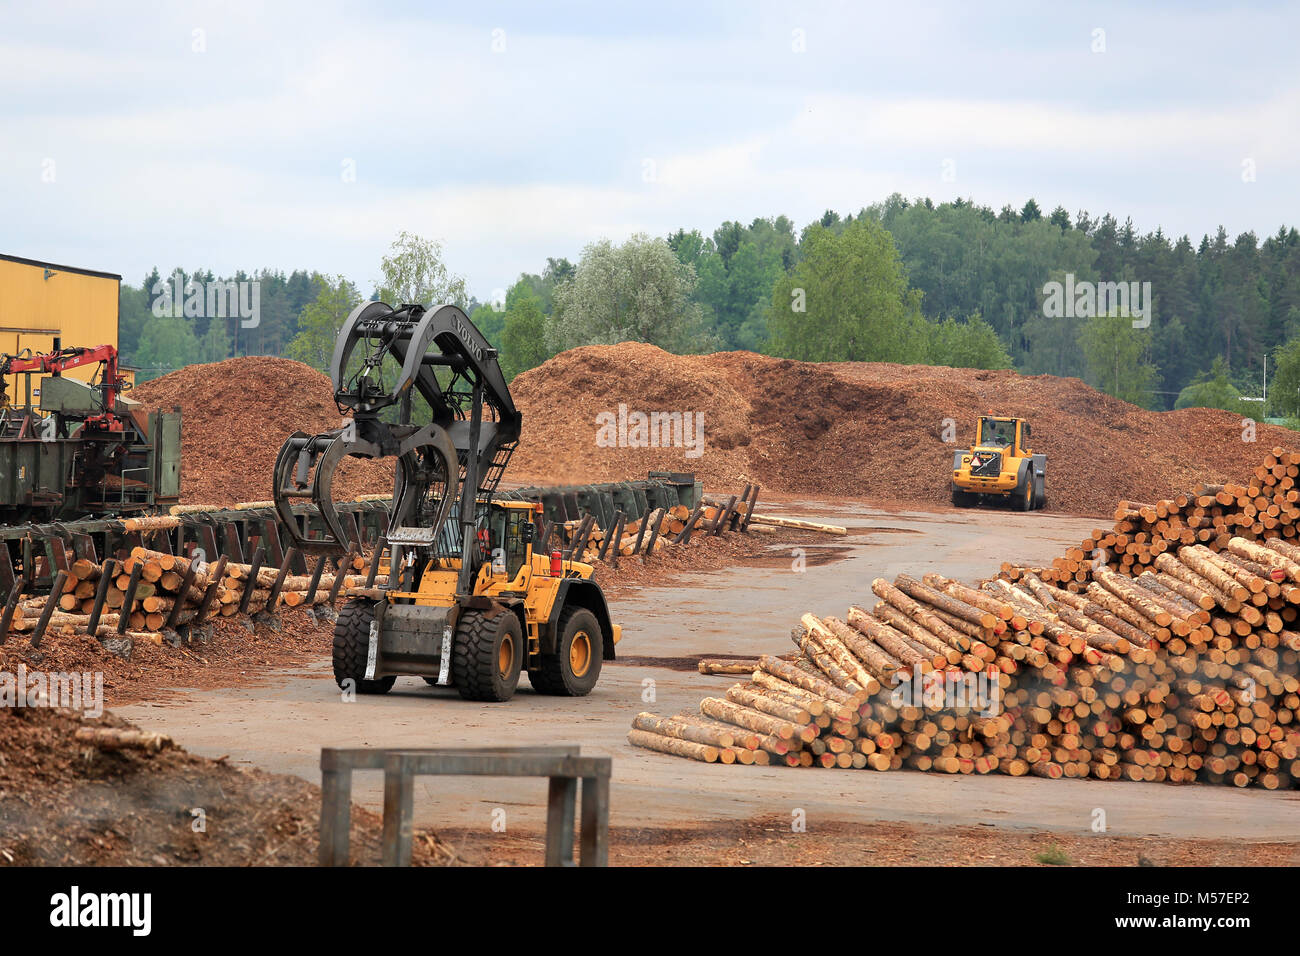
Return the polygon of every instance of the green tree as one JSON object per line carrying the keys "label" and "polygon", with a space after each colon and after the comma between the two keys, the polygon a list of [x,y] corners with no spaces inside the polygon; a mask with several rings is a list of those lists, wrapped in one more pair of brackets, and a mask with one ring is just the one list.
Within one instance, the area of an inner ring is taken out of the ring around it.
{"label": "green tree", "polygon": [[679,230],[667,239],[679,260],[695,269],[698,279],[693,298],[704,307],[704,320],[716,334],[723,348],[758,350],[766,344],[766,317],[775,283],[796,261],[798,252],[793,225],[786,216],[756,218],[747,227],[735,222],[726,222],[707,239],[698,231]]}
{"label": "green tree", "polygon": [[471,320],[489,342],[493,346],[500,350],[503,346],[502,339],[505,323],[505,313],[494,309],[490,303],[485,303],[476,308],[470,315]]}
{"label": "green tree", "polygon": [[501,367],[507,379],[511,380],[517,375],[545,362],[552,355],[547,348],[547,320],[542,308],[540,300],[523,281],[513,287],[507,297],[502,340]]}
{"label": "green tree", "polygon": [[316,297],[299,312],[297,323],[298,332],[288,344],[285,352],[288,357],[312,366],[328,374],[338,334],[346,318],[361,301],[361,296],[353,284],[340,275],[332,279],[318,274],[315,278]]}
{"label": "green tree", "polygon": [[819,224],[808,228],[801,246],[802,260],[776,283],[767,319],[769,354],[808,361],[874,361],[919,362],[925,359],[928,333],[920,312],[921,294],[909,288],[890,232],[873,219],[862,218],[837,233]]}
{"label": "green tree", "polygon": [[1079,341],[1087,368],[1087,379],[1089,383],[1122,400],[1144,407],[1150,407],[1153,400],[1152,389],[1158,377],[1158,369],[1146,360],[1149,344],[1148,331],[1133,328],[1131,316],[1103,315],[1089,318],[1079,332]]}
{"label": "green tree", "polygon": [[571,279],[558,284],[554,293],[555,313],[548,329],[552,352],[583,345],[627,341],[647,342],[676,353],[706,351],[714,342],[704,334],[701,307],[690,298],[697,282],[693,268],[679,261],[666,241],[637,233],[620,246],[604,239],[587,245]]}
{"label": "green tree", "polygon": [[381,259],[382,278],[377,293],[378,299],[391,305],[412,304],[430,305],[448,303],[467,308],[469,301],[464,279],[449,272],[443,261],[441,243],[403,231],[390,247],[389,253]]}
{"label": "green tree", "polygon": [[1293,418],[1300,417],[1300,337],[1296,337],[1278,346],[1274,352],[1274,371],[1270,394],[1270,406],[1277,412]]}
{"label": "green tree", "polygon": [[930,323],[927,364],[959,368],[994,369],[1008,369],[1014,367],[1011,357],[992,326],[977,313],[964,322],[951,317],[943,321]]}
{"label": "green tree", "polygon": [[[150,309],[149,285],[142,289],[123,283],[120,288],[119,297],[119,331],[118,346],[125,364],[136,364],[139,344],[146,325],[154,319]],[[155,274],[151,281],[156,284],[158,280]]]}
{"label": "green tree", "polygon": [[136,362],[140,370],[137,376],[137,381],[146,381],[194,363],[199,360],[200,351],[198,341],[194,334],[192,321],[184,318],[164,317],[151,317],[142,330],[136,357]]}
{"label": "green tree", "polygon": [[199,360],[205,363],[219,362],[231,357],[231,341],[222,322],[210,322],[207,330],[198,342]]}
{"label": "green tree", "polygon": [[1190,384],[1180,391],[1174,407],[1178,409],[1195,407],[1224,409],[1246,417],[1256,417],[1262,414],[1263,410],[1259,403],[1241,401],[1241,392],[1230,382],[1226,361],[1221,357],[1216,357],[1209,372],[1203,372]]}

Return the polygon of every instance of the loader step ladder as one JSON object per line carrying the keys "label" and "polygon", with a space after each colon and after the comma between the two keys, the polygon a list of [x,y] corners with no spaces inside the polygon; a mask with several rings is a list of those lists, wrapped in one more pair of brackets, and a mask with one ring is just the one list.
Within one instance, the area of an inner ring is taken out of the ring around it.
{"label": "loader step ladder", "polygon": [[[479,477],[476,493],[480,509],[491,502],[505,470],[518,442],[513,441],[499,445],[490,460]],[[464,489],[467,472],[466,450],[460,449],[458,453],[459,473],[458,484],[460,488]]]}
{"label": "loader step ladder", "polygon": [[497,448],[481,479],[479,492],[480,496],[491,498],[495,492],[511,457],[517,445],[517,441],[513,441],[501,445]]}

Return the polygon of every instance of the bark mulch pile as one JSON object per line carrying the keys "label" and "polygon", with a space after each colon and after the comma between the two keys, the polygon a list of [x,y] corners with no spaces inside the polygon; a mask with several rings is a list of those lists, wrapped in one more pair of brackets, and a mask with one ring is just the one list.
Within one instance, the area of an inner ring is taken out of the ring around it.
{"label": "bark mulch pile", "polygon": [[[1077,379],[886,363],[804,363],[739,352],[680,357],[638,342],[573,349],[518,377],[511,387],[524,421],[523,437],[506,476],[510,482],[549,484],[625,480],[659,469],[695,472],[714,493],[738,492],[746,481],[757,481],[770,493],[879,499],[930,506],[948,504],[951,451],[969,443],[979,414],[1023,416],[1033,424],[1035,450],[1048,454],[1048,510],[1079,514],[1106,514],[1118,499],[1153,501],[1197,484],[1230,481],[1256,448],[1295,444],[1295,432],[1264,424],[1254,428],[1255,445],[1243,440],[1243,421],[1232,413],[1208,409],[1150,412],[1100,393]],[[150,407],[183,408],[183,501],[219,505],[271,498],[271,469],[280,444],[296,429],[314,434],[342,424],[327,376],[303,364],[276,357],[248,357],[186,368],[140,386],[131,394]],[[597,444],[597,414],[618,412],[621,403],[628,412],[689,412],[702,415],[703,454],[689,457],[685,447],[602,447]],[[346,459],[335,485],[337,498],[391,491],[393,463]],[[949,420],[955,424],[956,445],[943,441]]]}
{"label": "bark mulch pile", "polygon": [[[0,865],[170,866],[314,865],[317,859],[320,789],[299,778],[230,766],[223,760],[198,757],[174,747],[154,753],[135,750],[103,750],[74,739],[79,727],[133,727],[109,712],[94,720],[66,710],[43,707],[0,708]],[[376,814],[355,806],[352,813],[352,862],[376,865],[380,858],[382,823]],[[455,862],[455,854],[430,834],[416,833],[413,856],[416,866]]]}
{"label": "bark mulch pile", "polygon": [[159,645],[136,640],[127,660],[105,649],[98,640],[88,635],[47,631],[39,649],[32,648],[25,634],[11,635],[0,649],[0,671],[12,672],[21,664],[30,671],[103,673],[105,699],[109,707],[144,700],[157,701],[174,695],[177,688],[204,689],[246,685],[274,677],[280,669],[329,659],[334,625],[323,621],[317,623],[298,610],[281,610],[277,616],[279,630],[261,624],[251,632],[239,621],[224,618],[214,622],[212,639],[206,643],[192,642],[176,648],[165,642]]}
{"label": "bark mulch pile", "polygon": [[[694,471],[712,491],[739,489],[745,481],[758,481],[768,492],[881,499],[929,505],[949,504],[952,451],[971,442],[976,419],[983,414],[1026,417],[1033,425],[1035,450],[1048,454],[1048,510],[1079,514],[1108,514],[1118,499],[1153,501],[1197,484],[1230,481],[1259,448],[1295,444],[1296,434],[1274,426],[1256,425],[1253,445],[1244,440],[1242,419],[1229,412],[1205,409],[1153,413],[1108,396],[1075,379],[991,371],[873,363],[804,363],[741,352],[679,357],[642,343],[573,349],[518,377],[511,387],[524,416],[524,438],[511,464],[511,480],[568,483],[632,479],[654,469]],[[700,457],[686,457],[687,448],[598,447],[597,414],[618,413],[620,402],[630,411],[702,413],[705,446]],[[948,420],[956,424],[956,445],[943,441]]]}
{"label": "bark mulch pile", "polygon": [[[143,384],[127,394],[150,409],[182,408],[182,503],[225,506],[242,502],[271,500],[275,457],[284,441],[297,430],[313,434],[341,427],[344,421],[335,404],[329,377],[302,363],[269,355],[232,358],[218,363],[192,365]],[[335,497],[341,500],[368,493],[392,493],[394,459],[374,462],[346,458],[340,465],[334,487]]]}

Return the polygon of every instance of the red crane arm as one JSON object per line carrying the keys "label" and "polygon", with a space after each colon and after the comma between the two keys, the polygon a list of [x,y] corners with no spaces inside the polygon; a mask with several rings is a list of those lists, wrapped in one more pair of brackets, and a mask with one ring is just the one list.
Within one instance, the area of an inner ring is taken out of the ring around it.
{"label": "red crane arm", "polygon": [[69,348],[25,357],[6,357],[0,367],[0,374],[62,372],[97,362],[105,362],[103,384],[113,386],[124,383],[118,368],[118,351],[113,345],[101,345],[89,348]]}

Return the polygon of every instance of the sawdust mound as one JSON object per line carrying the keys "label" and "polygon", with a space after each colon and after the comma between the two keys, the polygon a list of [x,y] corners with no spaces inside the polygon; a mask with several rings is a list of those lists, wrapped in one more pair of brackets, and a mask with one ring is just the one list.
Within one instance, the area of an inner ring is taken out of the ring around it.
{"label": "sawdust mound", "polygon": [[[302,363],[269,355],[232,358],[218,363],[192,365],[143,384],[128,394],[151,409],[182,408],[182,503],[226,506],[242,502],[271,500],[274,461],[281,445],[294,431],[316,433],[340,427],[343,419],[335,405],[330,377]],[[337,473],[334,498],[343,499],[366,493],[391,493],[393,463],[345,459]]]}
{"label": "sawdust mound", "polygon": [[[1297,433],[1273,426],[1257,425],[1254,445],[1244,441],[1241,419],[1228,412],[1205,409],[1153,413],[1105,395],[1075,378],[883,363],[804,363],[739,352],[680,357],[643,343],[573,349],[518,377],[511,388],[524,417],[523,439],[511,465],[511,480],[542,483],[594,482],[642,477],[652,468],[694,472],[719,493],[757,480],[767,491],[937,506],[950,504],[949,475],[954,446],[942,440],[948,421],[955,423],[958,444],[969,445],[977,416],[990,413],[1028,418],[1034,428],[1034,450],[1048,454],[1048,510],[1091,515],[1110,514],[1119,498],[1150,502],[1204,482],[1234,480],[1258,448],[1295,445]],[[703,415],[704,454],[688,458],[684,448],[598,447],[596,415],[618,411],[621,402],[628,410],[693,412]]]}

